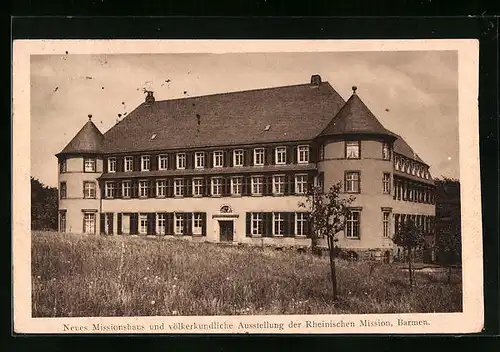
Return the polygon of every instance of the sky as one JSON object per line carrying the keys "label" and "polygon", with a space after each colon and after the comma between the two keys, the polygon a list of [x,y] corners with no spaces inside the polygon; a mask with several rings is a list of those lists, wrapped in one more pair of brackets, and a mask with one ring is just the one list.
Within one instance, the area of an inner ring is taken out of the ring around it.
{"label": "sky", "polygon": [[429,165],[432,176],[459,178],[458,117],[458,64],[457,51],[412,51],[408,52],[320,52],[286,53],[177,54],[31,55],[30,85],[31,113],[31,175],[50,187],[57,186],[57,159],[55,155],[65,147],[88,120],[88,115],[93,114],[92,120],[103,133],[114,125],[119,114],[129,113],[145,100],[143,89],[153,90],[156,101],[244,90],[309,83],[311,75],[318,74],[326,81],[346,100],[351,96],[353,86],[358,86],[357,94],[386,128],[402,136],[422,159]]}

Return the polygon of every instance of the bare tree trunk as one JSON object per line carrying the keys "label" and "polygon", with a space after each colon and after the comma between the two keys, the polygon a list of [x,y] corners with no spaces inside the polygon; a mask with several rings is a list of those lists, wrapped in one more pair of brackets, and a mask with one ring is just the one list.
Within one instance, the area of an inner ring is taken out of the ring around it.
{"label": "bare tree trunk", "polygon": [[410,287],[414,286],[413,285],[413,279],[412,262],[412,250],[410,246],[408,249],[408,259],[409,271],[409,275]]}
{"label": "bare tree trunk", "polygon": [[337,284],[336,275],[335,258],[333,238],[333,236],[327,236],[329,252],[330,260],[331,273],[332,287],[332,295],[333,301],[337,301]]}

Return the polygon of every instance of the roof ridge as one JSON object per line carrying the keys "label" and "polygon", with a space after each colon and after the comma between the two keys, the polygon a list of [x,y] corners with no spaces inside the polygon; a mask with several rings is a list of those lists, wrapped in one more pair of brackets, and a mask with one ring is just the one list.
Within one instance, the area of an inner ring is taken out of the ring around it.
{"label": "roof ridge", "polygon": [[[201,95],[185,97],[178,98],[172,99],[156,100],[154,104],[159,103],[170,102],[175,101],[186,100],[203,97],[223,96],[224,95],[244,93],[263,91],[266,90],[266,91],[270,90],[288,88],[299,87],[304,86],[310,86],[316,89],[310,83],[306,83],[302,84],[295,84],[282,86],[266,87],[254,89],[251,89],[235,91],[216,93]],[[319,84],[327,84],[331,87],[328,81],[323,81]],[[139,106],[143,105],[145,103],[141,103]]]}

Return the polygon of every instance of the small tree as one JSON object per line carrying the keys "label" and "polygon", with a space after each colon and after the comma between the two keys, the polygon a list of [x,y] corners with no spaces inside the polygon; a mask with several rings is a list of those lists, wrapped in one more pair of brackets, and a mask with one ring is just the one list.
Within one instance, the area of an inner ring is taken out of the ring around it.
{"label": "small tree", "polygon": [[409,278],[410,286],[413,286],[414,278],[412,264],[413,259],[412,256],[414,249],[423,244],[425,239],[422,229],[415,224],[413,220],[407,220],[401,224],[397,230],[393,238],[393,242],[397,245],[407,250],[408,256],[408,262]]}
{"label": "small tree", "polygon": [[448,269],[447,282],[451,283],[451,271],[453,265],[460,262],[461,258],[461,234],[460,217],[458,221],[455,219],[437,231],[435,247],[438,253],[438,259],[441,264],[445,265]]}
{"label": "small tree", "polygon": [[309,216],[311,245],[313,253],[319,253],[318,246],[318,238],[327,238],[330,260],[333,301],[337,300],[337,284],[335,262],[336,248],[333,244],[339,240],[336,237],[337,233],[344,229],[349,210],[349,204],[354,201],[355,197],[341,198],[340,194],[342,187],[342,183],[340,182],[328,188],[330,189],[325,193],[322,186],[312,186],[308,188],[305,202],[299,202],[299,207],[307,208],[310,212]]}

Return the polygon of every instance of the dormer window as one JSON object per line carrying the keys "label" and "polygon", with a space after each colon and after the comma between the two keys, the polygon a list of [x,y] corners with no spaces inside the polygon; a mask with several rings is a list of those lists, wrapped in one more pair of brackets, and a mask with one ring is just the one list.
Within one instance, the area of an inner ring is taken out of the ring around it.
{"label": "dormer window", "polygon": [[224,156],[222,151],[215,151],[213,154],[213,166],[216,167],[223,167],[224,160]]}
{"label": "dormer window", "polygon": [[95,172],[96,170],[96,160],[93,158],[85,158],[84,161],[84,172]]}
{"label": "dormer window", "polygon": [[390,155],[390,146],[388,142],[383,142],[382,147],[382,156],[383,160],[390,160],[391,156]]}
{"label": "dormer window", "polygon": [[265,165],[264,164],[264,148],[255,148],[254,151],[254,165],[259,166]]}
{"label": "dormer window", "polygon": [[185,169],[186,165],[186,154],[184,153],[177,153],[176,158],[176,168],[179,169]]}
{"label": "dormer window", "polygon": [[205,166],[205,153],[203,152],[196,152],[195,155],[195,168],[204,168]]}
{"label": "dormer window", "polygon": [[346,145],[345,150],[346,154],[345,154],[347,159],[359,159],[360,157],[360,141],[346,141]]}
{"label": "dormer window", "polygon": [[309,146],[307,145],[302,145],[297,147],[297,160],[299,164],[308,163],[309,161]]}
{"label": "dormer window", "polygon": [[124,171],[127,172],[131,172],[133,169],[133,158],[132,156],[128,156],[124,158]]}
{"label": "dormer window", "polygon": [[286,147],[277,147],[275,150],[275,162],[277,165],[286,164]]}
{"label": "dormer window", "polygon": [[141,171],[149,171],[150,169],[150,156],[141,156]]}
{"label": "dormer window", "polygon": [[116,158],[114,157],[110,157],[112,158],[108,158],[108,172],[116,172]]}

